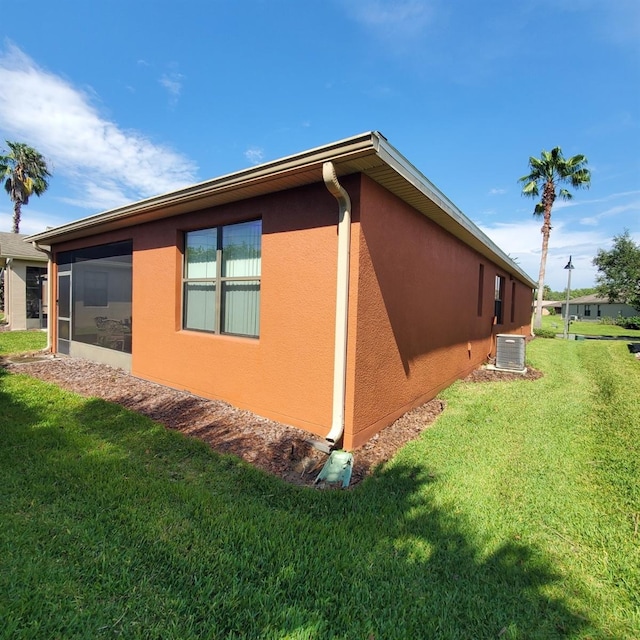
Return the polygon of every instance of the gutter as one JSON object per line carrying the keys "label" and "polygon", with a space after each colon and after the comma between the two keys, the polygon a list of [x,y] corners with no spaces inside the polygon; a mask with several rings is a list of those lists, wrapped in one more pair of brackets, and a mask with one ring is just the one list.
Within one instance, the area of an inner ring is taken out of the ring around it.
{"label": "gutter", "polygon": [[347,344],[349,289],[350,261],[351,207],[351,200],[345,189],[339,184],[333,162],[329,161],[322,163],[323,179],[328,190],[336,199],[339,205],[336,304],[334,358],[332,426],[330,431],[324,438],[332,445],[340,441],[343,435],[345,418]]}
{"label": "gutter", "polygon": [[[273,192],[277,187],[278,180],[293,180],[298,185],[317,182],[317,172],[321,163],[326,161],[345,162],[375,154],[377,136],[371,131],[320,147],[229,174],[167,193],[139,201],[71,222],[37,234],[30,235],[25,241],[57,243],[84,237],[93,234],[95,227],[102,231],[129,226],[135,220],[142,222],[154,219],[159,214],[164,218],[228,202]],[[286,189],[292,186],[291,182],[286,182]]]}

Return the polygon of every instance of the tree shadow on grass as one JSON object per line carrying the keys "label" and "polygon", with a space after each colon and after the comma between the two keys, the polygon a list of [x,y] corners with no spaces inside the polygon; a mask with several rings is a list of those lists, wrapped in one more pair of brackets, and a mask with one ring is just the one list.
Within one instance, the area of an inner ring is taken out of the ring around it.
{"label": "tree shadow on grass", "polygon": [[435,502],[433,489],[439,481],[436,475],[423,468],[397,465],[381,471],[362,489],[365,494],[372,485],[378,485],[376,492],[393,493],[398,517],[391,517],[391,540],[388,544],[390,560],[376,570],[376,577],[382,580],[395,562],[420,568],[419,572],[411,572],[411,580],[402,587],[412,592],[430,614],[423,617],[422,625],[413,627],[412,631],[428,630],[425,637],[468,638],[493,637],[541,638],[568,637],[585,626],[586,619],[581,615],[571,611],[563,601],[545,594],[562,579],[540,549],[514,540],[506,540],[489,551],[484,549],[479,536],[463,514],[455,512],[455,504],[444,507]]}
{"label": "tree shadow on grass", "polygon": [[[1,455],[8,461],[12,460],[18,463],[28,463],[28,453],[35,448],[64,446],[66,440],[57,425],[49,424],[48,417],[38,402],[30,402],[31,398],[23,400],[21,394],[7,384],[11,376],[0,366],[0,426],[2,441]],[[34,426],[40,427],[34,432]],[[34,392],[26,392],[26,396]]]}
{"label": "tree shadow on grass", "polygon": [[[58,483],[59,500],[49,518],[64,547],[43,548],[42,565],[33,564],[31,582],[36,585],[20,608],[25,625],[35,619],[48,636],[95,637],[105,628],[124,637],[369,638],[565,638],[591,627],[588,621],[557,597],[550,596],[562,578],[539,548],[508,539],[486,552],[469,522],[451,506],[439,504],[437,494],[438,475],[421,466],[388,465],[353,491],[320,491],[290,486],[230,456],[220,456],[198,442],[187,440],[105,401],[88,400],[68,416],[89,436],[124,455],[96,458],[70,438],[66,444],[71,449],[64,459],[35,441],[30,452]],[[59,587],[50,574],[38,568],[61,560],[78,593],[67,585],[65,600],[52,604],[48,595]],[[36,497],[46,490],[38,485],[24,489]],[[38,418],[26,408],[24,426]],[[81,498],[64,501],[64,491]],[[72,480],[67,465],[73,460]]]}

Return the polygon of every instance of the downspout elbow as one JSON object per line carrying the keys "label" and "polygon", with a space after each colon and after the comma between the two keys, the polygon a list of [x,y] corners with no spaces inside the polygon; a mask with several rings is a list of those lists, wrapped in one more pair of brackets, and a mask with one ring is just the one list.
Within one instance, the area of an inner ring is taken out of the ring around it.
{"label": "downspout elbow", "polygon": [[332,426],[330,432],[324,437],[331,445],[338,443],[342,438],[344,432],[346,393],[346,371],[350,263],[351,209],[351,200],[347,192],[340,184],[337,178],[334,164],[330,161],[323,164],[323,179],[328,190],[337,200],[339,207],[336,303],[335,328],[333,392]]}

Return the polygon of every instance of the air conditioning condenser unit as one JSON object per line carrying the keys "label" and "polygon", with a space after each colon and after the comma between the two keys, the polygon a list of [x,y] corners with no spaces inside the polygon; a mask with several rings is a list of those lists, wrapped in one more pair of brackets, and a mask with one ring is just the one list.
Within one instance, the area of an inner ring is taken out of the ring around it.
{"label": "air conditioning condenser unit", "polygon": [[525,352],[526,338],[522,335],[498,334],[496,337],[496,368],[523,372],[525,369]]}

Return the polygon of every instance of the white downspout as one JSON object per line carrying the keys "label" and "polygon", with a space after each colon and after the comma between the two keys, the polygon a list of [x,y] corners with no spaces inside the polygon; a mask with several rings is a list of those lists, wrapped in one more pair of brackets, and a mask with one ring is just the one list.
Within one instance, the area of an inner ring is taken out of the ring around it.
{"label": "white downspout", "polygon": [[351,200],[345,189],[339,184],[333,163],[329,161],[323,163],[323,178],[328,191],[337,199],[339,206],[338,234],[337,277],[335,329],[332,428],[325,438],[333,445],[342,438],[344,428],[346,392],[347,331],[348,315],[350,263],[351,207]]}
{"label": "white downspout", "polygon": [[3,306],[4,320],[10,327],[11,321],[10,317],[7,319],[6,311],[8,306],[7,301],[11,293],[11,286],[9,282],[10,278],[9,277],[10,274],[8,270],[14,258],[7,258],[3,269],[4,275],[4,297]]}
{"label": "white downspout", "polygon": [[53,283],[51,279],[52,277],[53,267],[52,252],[45,249],[36,242],[32,242],[32,245],[38,250],[46,254],[48,259],[47,266],[48,285],[47,290],[47,303],[48,307],[47,312],[47,343],[46,350],[50,352],[52,351],[52,323],[53,297]]}

